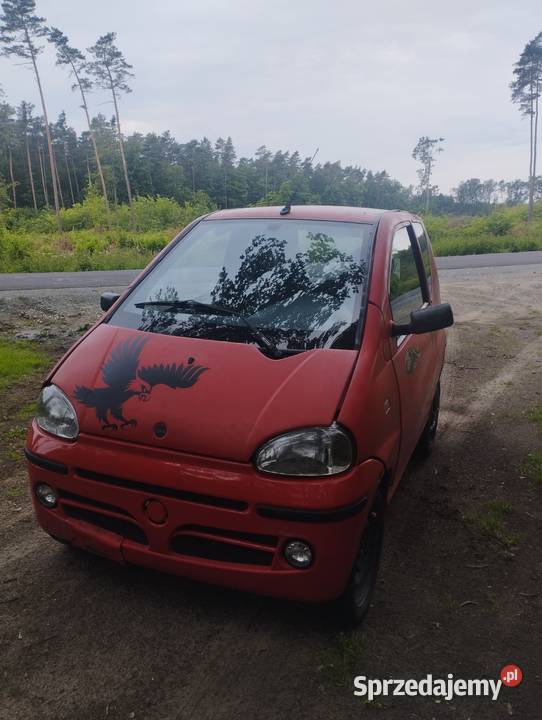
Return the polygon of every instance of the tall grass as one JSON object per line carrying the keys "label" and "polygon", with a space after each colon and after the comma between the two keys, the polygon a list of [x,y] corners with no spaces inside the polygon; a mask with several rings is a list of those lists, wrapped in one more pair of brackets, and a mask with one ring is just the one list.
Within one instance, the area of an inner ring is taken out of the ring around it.
{"label": "tall grass", "polygon": [[[58,233],[53,212],[44,210],[36,214],[30,209],[6,210],[0,213],[0,272],[72,271],[141,268],[185,226],[197,217],[214,209],[207,195],[197,192],[194,200],[181,205],[174,200],[162,197],[138,197],[134,202],[138,231],[131,230],[129,206],[119,206],[112,214],[112,228],[108,227],[103,201],[91,188],[85,201],[61,211],[64,232]],[[489,215],[470,217],[446,216],[426,216],[425,221],[437,255],[455,255],[528,250],[542,250],[542,202],[535,205],[535,217],[532,223],[526,223],[527,209],[523,206],[500,208]]]}
{"label": "tall grass", "polygon": [[534,222],[527,224],[527,208],[523,206],[501,208],[486,216],[463,217],[453,216],[428,216],[424,218],[435,252],[442,256],[451,255],[480,254],[496,252],[514,252],[534,250],[542,250],[542,202],[535,206]]}
{"label": "tall grass", "polygon": [[137,231],[131,230],[130,210],[127,205],[120,206],[112,213],[112,226],[109,230],[104,204],[100,197],[91,192],[84,202],[61,211],[64,233],[57,232],[54,213],[44,210],[36,214],[28,209],[17,210],[9,209],[0,214],[0,272],[21,272],[99,270],[131,268],[141,268],[184,227],[197,217],[214,209],[205,193],[197,193],[193,202],[181,205],[172,199],[160,197],[155,198],[139,197],[134,202],[137,225]]}

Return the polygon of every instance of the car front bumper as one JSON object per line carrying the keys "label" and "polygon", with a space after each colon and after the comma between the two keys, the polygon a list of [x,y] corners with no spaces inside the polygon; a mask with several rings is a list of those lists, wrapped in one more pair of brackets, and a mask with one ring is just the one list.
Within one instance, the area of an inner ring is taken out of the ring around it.
{"label": "car front bumper", "polygon": [[[252,465],[196,456],[83,434],[74,442],[63,441],[41,431],[34,422],[29,432],[26,451],[32,497],[38,522],[46,532],[67,542],[120,563],[138,565],[246,591],[311,602],[323,602],[338,596],[347,584],[371,501],[382,474],[382,464],[370,459],[339,476],[317,480],[271,478],[255,471]],[[282,554],[287,540],[300,539],[310,544],[315,557],[307,569],[292,568]],[[40,481],[51,485],[60,497],[55,509],[47,509],[36,500],[35,487]]]}

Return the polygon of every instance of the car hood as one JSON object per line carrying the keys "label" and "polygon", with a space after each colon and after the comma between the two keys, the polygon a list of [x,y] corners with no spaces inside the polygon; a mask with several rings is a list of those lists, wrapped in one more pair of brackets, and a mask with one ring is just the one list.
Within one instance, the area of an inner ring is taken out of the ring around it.
{"label": "car hood", "polygon": [[81,432],[146,445],[158,446],[195,454],[246,462],[266,439],[292,429],[307,426],[327,426],[333,422],[356,360],[357,351],[316,349],[277,360],[266,357],[253,345],[171,336],[137,331],[101,324],[78,345],[59,366],[52,379],[70,398],[77,412]]}

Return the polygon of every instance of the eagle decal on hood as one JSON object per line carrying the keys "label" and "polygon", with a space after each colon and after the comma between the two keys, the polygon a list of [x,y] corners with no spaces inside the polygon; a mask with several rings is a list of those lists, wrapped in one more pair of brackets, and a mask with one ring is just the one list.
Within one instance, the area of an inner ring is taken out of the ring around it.
{"label": "eagle decal on hood", "polygon": [[[174,363],[165,365],[156,364],[139,368],[140,355],[147,340],[136,338],[117,345],[113,350],[102,368],[102,377],[105,387],[91,388],[79,385],[75,387],[74,397],[79,402],[95,410],[97,419],[102,423],[102,429],[116,429],[137,426],[137,420],[124,417],[122,407],[126,401],[135,396],[144,401],[149,400],[153,389],[156,385],[163,384],[173,389],[191,387],[208,368],[195,364],[194,358],[188,357],[186,365]],[[133,387],[138,378],[141,382],[139,388]]]}

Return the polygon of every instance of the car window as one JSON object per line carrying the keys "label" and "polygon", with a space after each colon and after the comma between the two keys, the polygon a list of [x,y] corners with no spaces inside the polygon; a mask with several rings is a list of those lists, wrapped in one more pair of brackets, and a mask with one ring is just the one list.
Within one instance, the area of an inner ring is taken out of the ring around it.
{"label": "car window", "polygon": [[[110,324],[152,332],[234,342],[255,342],[247,323],[261,331],[281,350],[305,350],[316,348],[353,349],[358,341],[357,330],[363,317],[374,230],[373,224],[329,221],[256,219],[205,220],[196,225],[146,276],[109,319]],[[206,312],[195,311],[193,306],[181,307],[187,301],[209,306]],[[230,313],[214,313],[209,305],[227,309]]]}
{"label": "car window", "polygon": [[393,321],[399,324],[405,324],[410,322],[410,313],[422,306],[423,300],[419,274],[409,234],[406,225],[395,232],[392,247],[390,282],[390,301]]}
{"label": "car window", "polygon": [[427,285],[429,292],[430,297],[431,295],[431,267],[429,245],[428,239],[425,230],[421,223],[413,223],[413,227],[417,238],[421,253],[425,272],[427,280]]}

